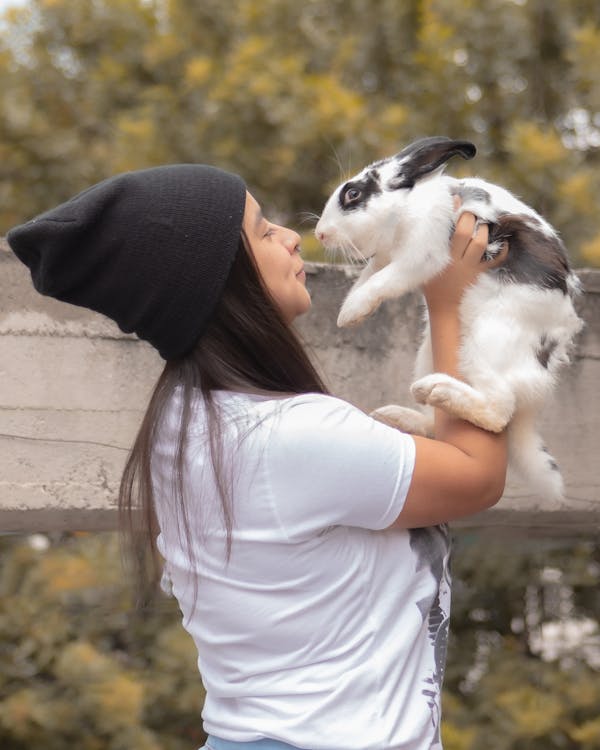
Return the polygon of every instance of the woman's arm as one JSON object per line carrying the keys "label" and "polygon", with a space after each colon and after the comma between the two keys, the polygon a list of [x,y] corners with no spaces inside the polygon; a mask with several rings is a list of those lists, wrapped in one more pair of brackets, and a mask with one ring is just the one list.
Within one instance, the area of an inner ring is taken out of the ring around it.
{"label": "woman's arm", "polygon": [[[437,408],[435,414],[434,439],[415,437],[416,457],[412,481],[403,510],[392,526],[405,528],[426,526],[448,521],[489,508],[499,500],[504,488],[507,463],[506,433],[495,434],[476,427]],[[491,262],[480,261],[488,241],[487,225],[482,225],[476,230],[475,217],[471,214],[463,214],[458,221],[451,243],[452,262],[442,274],[431,281],[424,290],[430,317],[434,370],[459,378],[458,357],[460,342],[459,306],[465,289],[473,283],[480,272],[502,262],[506,253]]]}

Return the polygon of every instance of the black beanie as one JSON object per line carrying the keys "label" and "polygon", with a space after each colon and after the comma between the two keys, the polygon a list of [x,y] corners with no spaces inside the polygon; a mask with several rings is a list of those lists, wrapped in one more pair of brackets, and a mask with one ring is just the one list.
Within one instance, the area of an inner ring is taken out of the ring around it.
{"label": "black beanie", "polygon": [[102,313],[115,321],[124,332],[136,334],[153,345],[164,359],[176,358],[190,350],[205,328],[218,302],[239,246],[245,205],[246,186],[240,177],[210,166],[184,164],[158,167],[118,175],[93,186],[57,207],[10,231],[6,239],[15,253],[29,268],[35,288],[43,294]]}

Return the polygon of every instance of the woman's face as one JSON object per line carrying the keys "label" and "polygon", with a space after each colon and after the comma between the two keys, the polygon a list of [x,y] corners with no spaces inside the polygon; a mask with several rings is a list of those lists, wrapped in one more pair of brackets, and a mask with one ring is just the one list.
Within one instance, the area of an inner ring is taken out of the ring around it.
{"label": "woman's face", "polygon": [[311,307],[311,299],[305,285],[306,280],[303,261],[300,256],[300,236],[294,231],[272,223],[263,217],[260,206],[251,195],[247,192],[243,227],[262,278],[274,300],[281,311],[286,322],[291,323],[297,316],[306,312]]}

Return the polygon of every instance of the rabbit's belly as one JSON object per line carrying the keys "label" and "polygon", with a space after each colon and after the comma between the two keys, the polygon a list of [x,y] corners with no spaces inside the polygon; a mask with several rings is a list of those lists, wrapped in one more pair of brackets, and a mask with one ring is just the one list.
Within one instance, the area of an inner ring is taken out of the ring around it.
{"label": "rabbit's belly", "polygon": [[546,289],[530,284],[503,282],[495,278],[484,277],[466,293],[461,308],[461,318],[464,334],[475,341],[489,355],[493,355],[497,342],[503,345],[530,347],[535,351],[541,339],[550,335],[554,338],[572,337],[577,330],[579,324],[570,297],[557,289]]}
{"label": "rabbit's belly", "polygon": [[536,346],[540,339],[539,333],[516,327],[508,322],[501,322],[494,318],[487,319],[482,315],[476,326],[463,328],[463,339],[460,352],[461,364],[471,372],[481,369],[483,375],[493,375],[505,379],[522,370],[529,371],[532,367],[539,368],[535,355]]}
{"label": "rabbit's belly", "polygon": [[488,283],[485,288],[471,290],[461,312],[463,320],[463,344],[461,348],[461,364],[467,377],[474,387],[483,388],[500,380],[517,395],[521,395],[527,400],[544,397],[553,384],[553,376],[580,324],[569,298],[556,290],[546,290],[531,286],[507,284],[502,288],[491,289]]}
{"label": "rabbit's belly", "polygon": [[[500,393],[506,395],[511,394],[516,408],[526,404],[532,406],[546,397],[553,386],[553,378],[549,372],[540,368],[527,350],[518,353],[507,343],[505,348],[502,341],[498,341],[496,350],[493,357],[487,360],[481,352],[469,352],[469,344],[465,348],[465,356],[461,358],[461,368],[468,383],[491,400],[495,399]],[[500,351],[504,351],[504,357],[500,356]]]}

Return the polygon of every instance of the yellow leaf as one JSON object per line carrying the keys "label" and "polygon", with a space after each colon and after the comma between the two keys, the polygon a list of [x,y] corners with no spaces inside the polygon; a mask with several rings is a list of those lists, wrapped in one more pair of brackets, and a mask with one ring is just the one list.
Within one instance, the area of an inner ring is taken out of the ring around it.
{"label": "yellow leaf", "polygon": [[583,243],[580,249],[580,253],[583,259],[592,266],[600,266],[600,234],[599,234],[591,240],[585,243]]}
{"label": "yellow leaf", "polygon": [[197,658],[198,657],[196,647],[190,635],[181,627],[180,623],[174,623],[173,625],[161,631],[156,641],[156,645],[158,653],[156,658],[159,663],[179,663],[179,671],[183,668],[188,667],[195,671]]}
{"label": "yellow leaf", "polygon": [[476,730],[472,728],[465,728],[459,727],[449,721],[444,721],[442,725],[442,731],[443,745],[445,750],[471,750],[477,734]]}
{"label": "yellow leaf", "polygon": [[[566,693],[570,705],[580,708],[594,708],[600,705],[600,682],[595,675],[585,675],[579,674],[576,679],[567,683],[566,688]],[[600,264],[600,234],[597,239],[598,245],[598,260]]]}
{"label": "yellow leaf", "polygon": [[2,702],[1,707],[0,716],[2,723],[10,727],[13,734],[17,737],[26,737],[28,732],[29,725],[35,713],[35,709],[36,701],[34,692],[29,689],[22,689],[14,693]]}
{"label": "yellow leaf", "polygon": [[586,722],[571,730],[569,734],[574,741],[581,744],[583,746],[587,746],[595,748],[600,747],[600,717]]}
{"label": "yellow leaf", "polygon": [[97,68],[95,75],[103,81],[111,80],[119,82],[126,78],[128,73],[127,69],[120,61],[109,55],[104,55],[99,59]]}
{"label": "yellow leaf", "polygon": [[595,24],[588,22],[575,30],[573,33],[573,39],[576,45],[577,54],[571,53],[571,59],[575,62],[579,62],[579,67],[583,67],[590,70],[596,69],[600,59],[600,30]]}
{"label": "yellow leaf", "polygon": [[210,58],[202,56],[198,56],[193,58],[187,62],[185,70],[185,80],[189,85],[194,86],[204,84],[211,76],[213,69],[213,64]]}
{"label": "yellow leaf", "polygon": [[515,123],[509,138],[509,148],[527,169],[538,171],[547,170],[549,166],[558,166],[567,158],[568,153],[557,132],[549,128],[544,129],[532,122],[522,122]]}
{"label": "yellow leaf", "polygon": [[330,261],[332,259],[328,255],[323,247],[316,238],[312,232],[301,235],[302,257],[306,260],[320,262]]}
{"label": "yellow leaf", "polygon": [[97,581],[97,573],[89,561],[84,558],[71,555],[63,554],[44,558],[40,564],[39,571],[45,580],[47,593],[54,593],[84,589],[93,586]]}
{"label": "yellow leaf", "polygon": [[563,713],[562,701],[557,697],[537,689],[524,686],[498,694],[497,704],[510,718],[515,726],[515,732],[519,737],[532,738],[542,736],[556,728]]}
{"label": "yellow leaf", "polygon": [[182,42],[176,35],[164,33],[158,36],[143,48],[143,57],[146,63],[153,67],[158,67],[168,62],[179,55],[182,51]]}
{"label": "yellow leaf", "polygon": [[124,674],[120,674],[110,679],[89,685],[85,696],[96,711],[105,716],[110,717],[110,721],[121,726],[139,722],[143,707],[144,699],[144,689],[143,685]]}
{"label": "yellow leaf", "polygon": [[577,209],[578,214],[587,214],[592,216],[596,214],[597,210],[597,203],[592,174],[588,172],[578,171],[568,177],[558,185],[558,195],[565,199]]}
{"label": "yellow leaf", "polygon": [[55,671],[58,677],[66,682],[74,685],[81,684],[86,684],[90,681],[102,679],[112,676],[117,666],[108,657],[101,653],[90,643],[83,641],[69,643],[63,650],[57,659],[55,667]]}
{"label": "yellow leaf", "polygon": [[351,130],[366,109],[365,102],[361,95],[342,86],[337,78],[331,75],[324,74],[307,76],[306,82],[313,93],[314,108],[313,112],[320,128],[343,122],[346,129]]}

